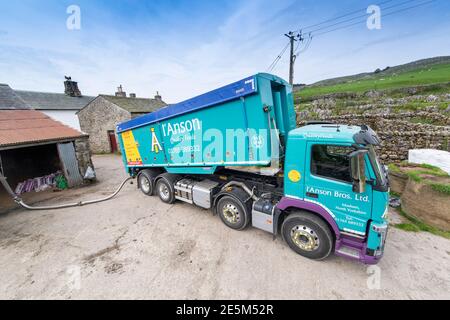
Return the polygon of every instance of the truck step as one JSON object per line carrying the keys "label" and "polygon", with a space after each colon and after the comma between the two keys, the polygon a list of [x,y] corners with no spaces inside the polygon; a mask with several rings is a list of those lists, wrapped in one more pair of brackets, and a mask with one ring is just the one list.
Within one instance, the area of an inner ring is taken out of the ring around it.
{"label": "truck step", "polygon": [[343,246],[338,250],[336,251],[337,253],[350,257],[358,259],[360,258],[360,251],[357,249],[345,246]]}

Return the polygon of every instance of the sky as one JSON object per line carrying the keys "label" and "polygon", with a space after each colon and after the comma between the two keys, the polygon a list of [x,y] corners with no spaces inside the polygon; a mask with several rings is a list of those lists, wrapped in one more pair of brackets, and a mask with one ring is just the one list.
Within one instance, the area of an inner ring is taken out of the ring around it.
{"label": "sky", "polygon": [[[320,0],[139,0],[30,0],[12,1],[0,0],[0,83],[8,83],[13,89],[52,92],[63,92],[64,75],[69,75],[77,82],[84,95],[113,94],[120,84],[127,93],[136,93],[138,97],[153,97],[158,90],[166,102],[175,103],[260,72],[265,72],[287,43],[286,32],[301,29],[305,36],[315,29],[325,26],[307,27],[350,12],[359,11],[354,15],[328,23],[334,23],[360,15],[362,18],[314,32],[309,48],[298,55],[295,66],[295,83],[311,83],[328,78],[370,71],[419,59],[450,54],[450,0],[436,0],[430,3],[426,0]],[[366,7],[383,2],[381,6],[381,29],[368,30],[365,21],[351,27],[319,35],[319,33],[366,19]],[[66,26],[73,16],[66,11],[71,4],[80,8],[80,29],[71,29]],[[288,56],[287,51],[271,72],[288,80]],[[428,3],[407,11],[390,14],[388,13],[423,3]]]}

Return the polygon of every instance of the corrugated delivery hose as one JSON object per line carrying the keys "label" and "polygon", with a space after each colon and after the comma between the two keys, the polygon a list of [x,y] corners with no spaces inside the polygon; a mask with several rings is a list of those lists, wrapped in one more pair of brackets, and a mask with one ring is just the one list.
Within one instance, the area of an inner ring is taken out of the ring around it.
{"label": "corrugated delivery hose", "polygon": [[16,203],[28,210],[51,210],[83,206],[96,203],[107,201],[113,198],[121,191],[124,186],[129,180],[133,179],[133,177],[129,177],[122,182],[115,192],[108,196],[103,198],[85,201],[81,201],[76,203],[70,203],[58,205],[46,206],[30,206],[25,203],[19,196],[14,193],[3,175],[0,174],[0,182]]}

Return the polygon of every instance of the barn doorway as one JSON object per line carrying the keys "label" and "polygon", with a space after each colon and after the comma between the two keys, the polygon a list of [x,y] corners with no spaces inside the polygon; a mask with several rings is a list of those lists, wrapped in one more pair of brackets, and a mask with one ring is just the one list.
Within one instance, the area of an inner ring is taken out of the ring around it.
{"label": "barn doorway", "polygon": [[[29,179],[46,176],[57,172],[62,171],[62,167],[56,144],[49,144],[47,145],[43,145],[35,146],[4,150],[0,150],[1,166],[1,171],[6,178],[13,191],[15,191],[18,184]],[[13,208],[15,204],[1,184],[0,186],[0,210]]]}
{"label": "barn doorway", "polygon": [[2,165],[4,174],[8,179],[9,184],[14,188],[18,183],[27,179],[47,175],[61,170],[62,168],[56,144],[47,144],[49,145],[44,145],[21,148],[6,150],[1,151]]}
{"label": "barn doorway", "polygon": [[109,130],[108,133],[109,140],[111,153],[117,153],[118,149],[116,136],[114,131],[113,130]]}

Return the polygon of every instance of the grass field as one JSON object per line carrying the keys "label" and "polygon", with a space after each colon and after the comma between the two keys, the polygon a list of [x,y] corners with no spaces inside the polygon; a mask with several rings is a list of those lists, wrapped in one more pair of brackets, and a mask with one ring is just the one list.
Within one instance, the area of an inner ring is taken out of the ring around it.
{"label": "grass field", "polygon": [[330,85],[314,85],[308,86],[295,93],[296,98],[306,99],[317,96],[328,94],[343,92],[350,92],[359,93],[371,90],[379,90],[394,89],[406,87],[444,83],[450,82],[450,63],[443,63],[426,67],[422,67],[415,70],[396,74],[383,73],[373,74],[364,79],[358,80],[354,80],[338,84]]}

